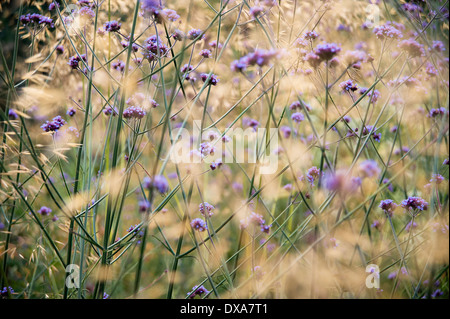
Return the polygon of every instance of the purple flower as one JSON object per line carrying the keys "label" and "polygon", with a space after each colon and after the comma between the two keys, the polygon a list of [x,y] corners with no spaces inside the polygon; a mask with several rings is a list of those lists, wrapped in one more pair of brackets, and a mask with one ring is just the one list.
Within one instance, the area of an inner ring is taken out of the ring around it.
{"label": "purple flower", "polygon": [[337,44],[333,43],[326,43],[322,44],[319,44],[314,51],[314,52],[321,60],[328,61],[330,60],[337,54],[341,51],[341,49]]}
{"label": "purple flower", "polygon": [[305,34],[303,38],[306,40],[310,40],[311,41],[319,37],[319,34],[315,31],[309,31],[305,32]]}
{"label": "purple flower", "polygon": [[254,19],[264,12],[264,9],[260,6],[254,6],[250,8],[249,12],[250,16]]}
{"label": "purple flower", "polygon": [[[195,40],[201,36],[203,32],[202,30],[196,29],[190,29],[192,30],[188,31],[187,36],[189,40]],[[199,40],[203,39],[205,36],[203,35]]]}
{"label": "purple flower", "polygon": [[64,46],[62,45],[57,45],[55,49],[57,54],[60,55],[64,53]]}
{"label": "purple flower", "polygon": [[388,23],[386,23],[386,24],[374,27],[373,32],[377,37],[378,39],[382,39],[382,40],[386,38],[397,39],[402,38],[403,36],[402,32],[392,25]]}
{"label": "purple flower", "polygon": [[357,84],[353,83],[353,82],[351,79],[340,83],[340,85],[341,89],[348,92],[349,91],[353,91],[353,92],[357,90],[358,88]]}
{"label": "purple flower", "polygon": [[304,115],[302,113],[298,112],[291,114],[291,119],[298,124],[300,124],[304,119]]}
{"label": "purple flower", "polygon": [[427,116],[431,118],[433,118],[444,115],[447,112],[445,108],[443,107],[439,108],[435,108],[431,109],[428,115]]}
{"label": "purple flower", "polygon": [[39,214],[43,216],[48,216],[52,211],[51,209],[45,206],[42,206],[38,211]]}
{"label": "purple flower", "polygon": [[204,58],[210,58],[212,55],[211,51],[209,49],[205,49],[200,52],[200,56],[202,56]]}
{"label": "purple flower", "polygon": [[188,299],[193,299],[197,296],[200,296],[200,298],[203,294],[208,295],[209,293],[209,292],[203,285],[199,287],[198,286],[194,286],[192,289],[192,291],[187,293],[187,296],[190,298]]}
{"label": "purple flower", "polygon": [[139,212],[143,213],[147,211],[150,207],[150,203],[146,200],[142,200],[138,202],[139,210]]}
{"label": "purple flower", "polygon": [[381,201],[379,207],[388,215],[392,217],[394,211],[398,206],[394,201],[390,199],[386,199]]}
{"label": "purple flower", "polygon": [[14,120],[18,119],[18,115],[14,109],[9,109],[8,112],[8,116],[10,120]]}
{"label": "purple flower", "polygon": [[198,231],[201,232],[205,231],[207,229],[207,225],[205,221],[199,218],[196,218],[192,220],[190,224],[193,229]]}
{"label": "purple flower", "polygon": [[432,180],[431,178],[430,183],[436,183],[438,185],[442,183],[445,179],[442,175],[438,174],[433,174],[432,176]]}
{"label": "purple flower", "polygon": [[308,170],[306,176],[307,179],[312,186],[314,185],[314,181],[318,179],[322,175],[320,169],[318,169],[318,168],[314,166],[309,169]]}
{"label": "purple flower", "polygon": [[423,46],[413,39],[407,39],[409,40],[404,40],[399,43],[398,47],[409,54],[410,57],[414,57],[423,56],[425,55],[425,51]]}
{"label": "purple flower", "polygon": [[199,209],[200,213],[204,216],[206,216],[205,214],[207,213],[210,218],[213,214],[214,206],[206,202],[199,204]]}
{"label": "purple flower", "polygon": [[375,219],[371,225],[371,228],[374,228],[378,230],[380,229],[381,225],[380,221],[376,220]]}
{"label": "purple flower", "polygon": [[53,10],[57,7],[59,8],[60,6],[58,2],[55,1],[51,3],[50,4],[48,8],[51,12]]}
{"label": "purple flower", "polygon": [[154,176],[153,180],[149,177],[145,177],[143,181],[146,188],[155,187],[159,193],[163,194],[167,192],[169,190],[169,186],[167,181],[165,177],[161,175],[158,175]]}
{"label": "purple flower", "polygon": [[14,293],[14,292],[13,288],[9,286],[10,287],[4,287],[0,290],[0,294],[2,297],[3,298],[7,298],[8,296],[9,295]]}
{"label": "purple flower", "polygon": [[141,119],[147,114],[144,110],[144,109],[138,106],[128,106],[123,112],[123,117],[127,119]]}
{"label": "purple flower", "polygon": [[401,206],[409,211],[414,211],[416,212],[426,210],[428,209],[428,203],[423,199],[419,197],[413,196],[409,197],[409,198],[402,201]]}
{"label": "purple flower", "polygon": [[56,116],[56,117],[51,120],[53,121],[47,121],[40,127],[46,132],[54,132],[59,130],[62,126],[66,124],[66,121],[60,116]]}
{"label": "purple flower", "polygon": [[105,31],[110,32],[115,32],[119,31],[121,27],[121,23],[115,20],[113,20],[105,23],[104,26]]}
{"label": "purple flower", "polygon": [[66,114],[70,116],[71,117],[72,117],[76,114],[76,110],[72,107],[70,108],[69,109]]}
{"label": "purple flower", "polygon": [[[211,85],[215,86],[220,80],[215,74],[211,74],[211,76],[208,76],[210,75],[206,73],[202,73],[200,76],[202,80],[202,81],[207,83],[207,85]],[[209,77],[209,81],[208,79]]]}
{"label": "purple flower", "polygon": [[381,171],[376,162],[376,161],[375,161],[371,159],[363,161],[360,165],[360,169],[365,177],[369,177],[378,176],[378,175]]}

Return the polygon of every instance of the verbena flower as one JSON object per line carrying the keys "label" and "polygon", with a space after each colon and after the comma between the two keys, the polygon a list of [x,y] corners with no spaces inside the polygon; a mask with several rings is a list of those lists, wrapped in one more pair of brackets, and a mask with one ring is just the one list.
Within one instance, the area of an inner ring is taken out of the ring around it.
{"label": "verbena flower", "polygon": [[417,212],[427,210],[429,204],[423,199],[419,197],[415,196],[412,196],[402,201],[401,206],[403,208],[409,211],[413,212]]}
{"label": "verbena flower", "polygon": [[193,229],[198,231],[201,232],[205,231],[207,229],[207,225],[205,221],[203,219],[199,218],[196,218],[192,220],[190,224]]}

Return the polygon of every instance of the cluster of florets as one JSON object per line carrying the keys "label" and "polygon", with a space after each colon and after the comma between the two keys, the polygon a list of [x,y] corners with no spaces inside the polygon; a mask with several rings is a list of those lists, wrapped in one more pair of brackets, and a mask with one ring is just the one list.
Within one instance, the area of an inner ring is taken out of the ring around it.
{"label": "cluster of florets", "polygon": [[304,120],[304,116],[303,114],[299,112],[296,112],[291,115],[291,119],[296,123],[299,124]]}
{"label": "cluster of florets", "polygon": [[54,28],[54,24],[53,19],[50,18],[36,13],[31,13],[33,14],[28,14],[20,16],[19,20],[23,25],[28,26],[49,26],[50,28]]}
{"label": "cluster of florets", "polygon": [[87,64],[87,58],[85,54],[83,54],[79,56],[77,55],[70,57],[69,59],[68,66],[69,64],[72,69],[77,69],[79,66],[79,62],[80,64],[81,60],[85,61]]}
{"label": "cluster of florets", "polygon": [[114,116],[118,114],[117,109],[112,107],[108,105],[109,106],[107,106],[103,109],[103,113],[108,116],[112,115]]}
{"label": "cluster of florets", "polygon": [[193,229],[198,231],[201,232],[205,231],[207,228],[207,224],[203,219],[199,218],[196,218],[192,220],[190,224]]}
{"label": "cluster of florets", "polygon": [[123,113],[123,117],[127,119],[141,119],[146,115],[146,111],[142,108],[138,106],[130,106],[124,110]]}
{"label": "cluster of florets", "polygon": [[376,161],[371,159],[369,159],[362,162],[359,167],[364,177],[372,177],[377,176],[379,175],[381,171]]}
{"label": "cluster of florets", "polygon": [[324,61],[328,61],[332,59],[337,54],[341,51],[341,48],[335,43],[322,43],[324,44],[320,44],[315,48],[314,52],[320,59]]}
{"label": "cluster of florets", "polygon": [[8,117],[10,120],[14,120],[18,119],[19,116],[18,116],[17,112],[13,109],[9,109],[8,112]]}
{"label": "cluster of florets", "polygon": [[113,20],[105,23],[104,26],[105,31],[110,32],[115,32],[119,31],[121,27],[121,23],[115,20]]}
{"label": "cluster of florets", "polygon": [[143,213],[149,210],[150,208],[150,202],[146,200],[142,200],[138,202],[139,212]]}
{"label": "cluster of florets", "polygon": [[142,242],[138,239],[140,238],[144,235],[144,233],[139,224],[137,224],[133,226],[130,226],[127,230],[128,233],[132,233],[136,235],[136,238],[138,238],[137,244],[138,243],[139,244]]}
{"label": "cluster of florets", "polygon": [[158,36],[154,35],[146,39],[144,46],[146,50],[142,53],[145,58],[149,60],[149,62],[152,62],[156,58],[166,56],[169,52],[170,49],[164,44]]}
{"label": "cluster of florets", "polygon": [[347,92],[351,91],[353,92],[357,90],[358,90],[358,85],[355,83],[350,79],[340,83],[340,85],[341,89]]}
{"label": "cluster of florets", "polygon": [[205,82],[207,85],[211,85],[216,86],[217,84],[220,80],[217,76],[218,75],[212,74],[210,75],[206,73],[203,73],[199,75],[204,83]]}
{"label": "cluster of florets", "polygon": [[143,179],[143,186],[148,189],[152,187],[154,187],[158,192],[162,194],[167,193],[169,189],[169,185],[165,177],[161,175],[155,175],[153,179],[147,176]]}
{"label": "cluster of florets", "polygon": [[206,216],[206,213],[210,218],[214,213],[213,214],[214,206],[206,202],[199,204],[199,209],[200,213],[204,216]]}
{"label": "cluster of florets", "polygon": [[401,206],[409,211],[414,211],[414,212],[426,210],[428,209],[428,202],[421,198],[416,196],[412,196],[402,201]]}
{"label": "cluster of florets", "polygon": [[195,79],[188,74],[193,71],[194,68],[189,64],[185,64],[180,70],[183,75],[184,75],[184,79],[188,80],[192,80]]}
{"label": "cluster of florets", "polygon": [[2,298],[8,298],[8,296],[14,293],[14,291],[12,287],[8,286],[9,287],[4,287],[0,290],[0,294]]}
{"label": "cluster of florets", "polygon": [[303,37],[304,39],[310,41],[314,40],[319,37],[319,34],[315,31],[309,31],[305,32],[305,33]]}
{"label": "cluster of florets", "polygon": [[[128,48],[130,42],[126,40],[122,40],[121,42],[121,46],[124,48]],[[139,50],[139,45],[135,43],[133,43],[132,46],[132,51],[134,52],[138,52]]]}
{"label": "cluster of florets", "polygon": [[241,229],[245,229],[252,225],[255,226],[260,227],[261,232],[269,234],[271,226],[273,225],[266,225],[265,222],[264,218],[260,215],[254,212],[251,212],[250,214],[240,221],[240,227]]}
{"label": "cluster of florets", "polygon": [[123,61],[118,60],[118,61],[113,62],[111,65],[111,67],[115,70],[119,71],[120,72],[124,72],[126,65]]}
{"label": "cluster of florets", "polygon": [[381,201],[379,206],[385,213],[387,215],[391,217],[392,217],[393,213],[398,206],[394,201],[390,199],[386,199]]}
{"label": "cluster of florets", "polygon": [[444,43],[441,41],[433,41],[432,44],[432,49],[438,52],[442,52],[446,50],[445,47]]}
{"label": "cluster of florets", "polygon": [[256,131],[257,128],[260,124],[257,120],[249,117],[244,117],[242,122],[245,127],[250,127],[254,129]]}
{"label": "cluster of florets", "polygon": [[302,110],[303,109],[302,104],[304,107],[307,111],[311,111],[311,106],[306,103],[298,101],[295,101],[290,104],[289,109],[292,111],[298,110]]}
{"label": "cluster of florets", "polygon": [[441,108],[434,108],[430,110],[427,116],[431,118],[436,118],[436,117],[445,115],[447,112],[447,110],[443,107],[439,107]]}
{"label": "cluster of florets", "polygon": [[379,132],[377,132],[377,128],[372,126],[373,125],[368,125],[364,127],[362,131],[362,136],[367,136],[365,135],[371,134],[374,141],[379,142],[381,141],[381,136],[383,135]]}
{"label": "cluster of florets", "polygon": [[233,61],[230,68],[234,71],[244,71],[250,66],[257,65],[261,67],[269,64],[271,60],[278,56],[279,52],[277,50],[273,50],[256,49],[256,50],[242,57],[238,60]]}
{"label": "cluster of florets", "polygon": [[66,121],[59,115],[55,117],[50,121],[46,121],[41,127],[45,132],[55,132],[59,130],[62,126],[66,124]]}
{"label": "cluster of florets", "polygon": [[187,34],[187,38],[190,40],[195,40],[200,39],[200,40],[205,38],[205,35],[204,35],[202,30],[196,29],[191,29]]}
{"label": "cluster of florets", "polygon": [[409,56],[412,57],[424,56],[425,55],[425,51],[424,46],[417,42],[416,40],[412,39],[407,39],[409,40],[404,40],[399,43],[398,46],[399,48],[408,53]]}
{"label": "cluster of florets", "polygon": [[314,184],[314,182],[322,176],[320,169],[315,166],[314,166],[307,170],[306,178],[311,185],[312,187]]}
{"label": "cluster of florets", "polygon": [[192,291],[187,293],[187,296],[190,298],[188,299],[193,299],[197,296],[201,297],[203,294],[208,295],[209,293],[209,291],[202,285],[200,286],[194,286],[192,289]]}
{"label": "cluster of florets", "polygon": [[442,183],[445,179],[442,175],[438,174],[432,174],[432,178],[430,179],[430,183],[433,183],[438,185]]}
{"label": "cluster of florets", "polygon": [[43,206],[36,212],[39,214],[43,216],[48,216],[52,211],[51,209],[45,206]]}
{"label": "cluster of florets", "polygon": [[200,154],[201,152],[202,157],[205,157],[209,155],[214,155],[215,149],[212,145],[212,144],[208,142],[204,142],[200,144],[199,149]]}
{"label": "cluster of florets", "polygon": [[393,25],[390,23],[386,23],[386,24],[374,27],[373,32],[376,36],[377,38],[382,40],[387,38],[390,39],[399,39],[403,37],[403,35],[401,31]]}

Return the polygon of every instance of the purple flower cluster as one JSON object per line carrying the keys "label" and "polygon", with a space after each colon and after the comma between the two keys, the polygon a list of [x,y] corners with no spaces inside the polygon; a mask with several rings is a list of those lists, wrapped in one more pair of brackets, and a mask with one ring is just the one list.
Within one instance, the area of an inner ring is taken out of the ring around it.
{"label": "purple flower cluster", "polygon": [[396,27],[389,23],[386,23],[386,24],[374,27],[373,32],[376,36],[377,38],[382,40],[387,38],[394,39],[399,39],[403,37],[403,35],[401,31],[396,28]]}
{"label": "purple flower cluster", "polygon": [[241,229],[245,229],[249,227],[250,225],[259,226],[261,231],[261,232],[269,234],[271,226],[273,225],[266,225],[265,222],[264,218],[260,215],[254,212],[251,212],[250,214],[240,221],[240,227]]}
{"label": "purple flower cluster", "polygon": [[169,53],[169,49],[161,40],[158,36],[154,35],[146,39],[144,47],[147,50],[142,53],[145,58],[151,62],[155,60],[155,58],[164,56],[168,54]]}
{"label": "purple flower cluster", "polygon": [[409,40],[404,40],[399,43],[398,47],[409,54],[410,57],[414,57],[423,56],[425,55],[425,51],[423,45],[422,45],[415,40],[413,39],[407,39]]}
{"label": "purple flower cluster", "polygon": [[43,216],[48,216],[52,211],[51,209],[45,206],[43,206],[36,212]]}
{"label": "purple flower cluster", "polygon": [[244,71],[250,66],[257,65],[261,67],[269,64],[271,60],[279,55],[278,51],[272,50],[256,49],[256,50],[242,57],[238,60],[233,61],[231,65],[231,70],[236,72],[239,71]]}
{"label": "purple flower cluster", "polygon": [[2,298],[8,298],[9,295],[14,293],[14,292],[13,288],[9,286],[10,287],[4,287],[0,290],[0,294]]}
{"label": "purple flower cluster", "polygon": [[447,110],[443,107],[439,107],[441,108],[434,108],[430,110],[427,116],[431,118],[436,118],[436,117],[445,115],[447,112]]}
{"label": "purple flower cluster", "polygon": [[87,64],[87,58],[85,54],[83,54],[79,56],[77,55],[70,57],[69,59],[68,66],[69,64],[72,69],[77,69],[79,66],[79,62],[81,62],[81,60],[85,61]]}
{"label": "purple flower cluster", "polygon": [[416,212],[426,210],[428,209],[428,202],[421,198],[416,196],[412,196],[402,201],[401,206],[409,211],[414,211]]}
{"label": "purple flower cluster", "polygon": [[320,169],[315,166],[314,166],[307,170],[307,172],[306,177],[309,183],[313,186],[315,181],[322,176]]}
{"label": "purple flower cluster", "polygon": [[209,292],[202,284],[200,287],[196,286],[193,287],[191,292],[187,293],[187,297],[188,295],[189,299],[193,299],[197,296],[200,296],[200,298],[203,294],[208,295],[209,293]]}
{"label": "purple flower cluster", "polygon": [[50,18],[36,13],[31,13],[33,14],[28,14],[20,16],[19,20],[23,25],[28,26],[38,26],[36,25],[45,26],[49,26],[50,28],[54,28],[54,24],[53,19]]}
{"label": "purple flower cluster", "polygon": [[59,115],[55,117],[50,121],[46,121],[41,127],[45,132],[55,132],[59,130],[62,126],[66,124],[66,121]]}
{"label": "purple flower cluster", "polygon": [[136,106],[130,106],[123,111],[123,117],[127,119],[142,119],[146,114],[145,110],[143,108]]}
{"label": "purple flower cluster", "polygon": [[121,27],[121,23],[115,20],[113,20],[105,23],[104,26],[105,31],[110,32],[115,32],[119,31]]}
{"label": "purple flower cluster", "polygon": [[162,194],[167,193],[169,189],[169,185],[165,177],[161,175],[155,175],[153,179],[149,177],[148,176],[143,179],[143,186],[148,189],[152,187],[156,188],[157,191]]}
{"label": "purple flower cluster", "polygon": [[359,167],[362,173],[365,177],[371,177],[378,176],[381,171],[376,161],[371,159],[370,159],[362,162]]}
{"label": "purple flower cluster", "polygon": [[[196,29],[191,29],[187,34],[187,38],[190,40],[195,40],[201,36],[203,32],[202,30]],[[205,36],[203,35],[199,40],[204,39]]]}
{"label": "purple flower cluster", "polygon": [[207,229],[207,225],[205,221],[203,219],[199,218],[196,218],[192,220],[190,224],[193,229],[198,231],[201,232],[205,231]]}
{"label": "purple flower cluster", "polygon": [[316,55],[322,60],[324,61],[328,61],[330,60],[337,54],[341,51],[341,48],[335,43],[323,43],[325,44],[320,44],[315,48],[314,53]]}
{"label": "purple flower cluster", "polygon": [[358,86],[350,79],[348,80],[340,83],[340,85],[341,89],[348,92],[351,91],[355,92],[354,91],[358,90]]}
{"label": "purple flower cluster", "polygon": [[199,209],[200,213],[204,216],[206,216],[207,213],[210,218],[213,214],[214,206],[206,202],[199,204]]}
{"label": "purple flower cluster", "polygon": [[210,74],[205,73],[201,73],[200,76],[202,80],[202,81],[207,83],[207,85],[211,85],[216,86],[217,84],[220,80],[215,74],[211,74],[211,76],[208,75]]}
{"label": "purple flower cluster", "polygon": [[386,199],[381,201],[379,207],[383,210],[385,214],[390,216],[392,217],[394,211],[398,206],[394,201],[390,199]]}

